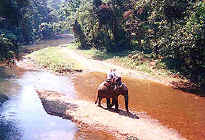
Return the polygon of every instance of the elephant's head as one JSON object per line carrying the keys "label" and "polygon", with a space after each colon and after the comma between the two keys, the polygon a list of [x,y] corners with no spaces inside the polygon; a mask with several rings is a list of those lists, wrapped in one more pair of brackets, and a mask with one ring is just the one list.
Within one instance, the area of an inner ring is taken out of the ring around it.
{"label": "elephant's head", "polygon": [[113,79],[113,84],[117,86],[120,86],[122,84],[121,79],[121,77],[117,77]]}
{"label": "elephant's head", "polygon": [[125,105],[127,112],[129,112],[128,107],[128,89],[125,84],[121,83],[122,84],[117,84],[114,90],[115,93],[119,95],[117,96],[122,95],[124,96],[125,104]]}

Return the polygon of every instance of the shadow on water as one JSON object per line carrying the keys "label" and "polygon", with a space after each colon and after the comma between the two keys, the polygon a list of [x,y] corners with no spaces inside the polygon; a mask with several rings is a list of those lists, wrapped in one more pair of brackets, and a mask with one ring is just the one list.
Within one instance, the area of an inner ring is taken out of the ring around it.
{"label": "shadow on water", "polygon": [[6,68],[0,66],[0,106],[10,98],[4,93],[4,88],[3,90],[4,86],[3,88],[4,85],[1,83],[5,82],[5,79],[7,79],[7,80],[13,77],[14,77],[14,75],[8,72],[8,69],[4,69]]}
{"label": "shadow on water", "polygon": [[5,79],[9,79],[15,77],[14,74],[11,73],[11,70],[8,69],[4,67],[0,66],[0,82],[4,80]]}
{"label": "shadow on water", "polygon": [[[4,67],[1,67],[0,65],[0,140],[11,140],[20,139],[21,135],[21,133],[18,129],[16,125],[17,123],[12,120],[7,120],[3,114],[4,113],[2,113],[4,109],[2,108],[3,104],[7,102],[9,99],[8,95],[5,94],[4,85],[5,80],[7,83],[8,79],[15,77],[10,73],[9,74],[9,70]],[[15,137],[15,138],[13,137],[14,135]]]}
{"label": "shadow on water", "polygon": [[205,87],[201,87],[201,88],[194,84],[195,83],[181,81],[175,82],[174,81],[170,83],[173,85],[173,88],[178,89],[182,91],[187,93],[196,95],[200,97],[205,97]]}
{"label": "shadow on water", "polygon": [[184,92],[188,92],[187,93],[196,95],[200,97],[205,97],[205,90],[203,89],[187,88],[178,87],[174,89],[178,89]]}
{"label": "shadow on water", "polygon": [[[204,76],[205,78],[205,69],[201,66],[191,66],[194,68],[190,68],[186,66],[185,66],[184,62],[181,61],[173,58],[167,57],[164,58],[160,61],[165,64],[167,69],[174,72],[174,73],[178,73],[180,74],[175,74],[175,77],[179,79],[188,79],[188,81],[180,80],[171,82],[171,83],[174,87],[175,88],[189,93],[194,94],[201,97],[205,97],[205,89],[204,85],[200,85],[201,82],[201,84],[203,83],[202,80]],[[186,67],[185,69],[182,69],[182,65]]]}

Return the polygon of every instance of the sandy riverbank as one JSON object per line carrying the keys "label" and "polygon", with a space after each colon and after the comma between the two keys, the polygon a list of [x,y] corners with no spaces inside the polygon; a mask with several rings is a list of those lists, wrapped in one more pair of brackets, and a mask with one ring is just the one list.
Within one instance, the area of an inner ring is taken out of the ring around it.
{"label": "sandy riverbank", "polygon": [[144,140],[182,140],[186,140],[183,138],[175,131],[167,128],[161,125],[156,121],[154,121],[148,118],[138,117],[141,114],[136,114],[131,112],[129,116],[126,115],[125,111],[122,110],[118,113],[113,112],[96,106],[95,104],[86,101],[78,100],[72,100],[65,96],[59,93],[53,91],[37,90],[39,96],[45,109],[48,113],[70,119],[75,122],[79,125],[84,125],[108,132],[115,136],[118,139],[125,139],[133,137],[137,139]]}

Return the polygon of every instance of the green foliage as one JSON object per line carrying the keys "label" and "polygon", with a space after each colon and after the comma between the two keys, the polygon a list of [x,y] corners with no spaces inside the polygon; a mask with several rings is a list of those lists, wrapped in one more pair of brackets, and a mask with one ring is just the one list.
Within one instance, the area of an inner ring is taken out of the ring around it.
{"label": "green foliage", "polygon": [[[6,1],[8,0],[2,0],[0,3],[0,29],[4,29],[8,30],[17,36],[17,39],[18,43],[25,43],[27,44],[32,42],[36,40],[37,39],[41,39],[41,36],[43,36],[41,25],[43,23],[45,23],[49,25],[52,24],[53,29],[54,27],[53,32],[49,31],[50,35],[49,34],[46,38],[52,37],[57,33],[62,32],[61,28],[57,28],[57,24],[60,20],[60,18],[58,12],[60,5],[63,1],[59,0],[60,1],[48,0],[12,0]],[[58,6],[54,6],[55,4],[59,4]]]}
{"label": "green foliage", "polygon": [[79,48],[84,49],[88,49],[89,48],[89,44],[87,42],[85,35],[82,30],[80,25],[77,20],[76,20],[74,24],[73,25],[73,31],[74,35],[78,42],[80,42],[80,44]]}
{"label": "green foliage", "polygon": [[12,32],[8,30],[4,29],[0,29],[0,33],[2,37],[3,36],[8,39],[15,42],[17,41],[17,36]]}
{"label": "green foliage", "polygon": [[5,35],[0,35],[0,61],[3,61],[7,59],[12,59],[14,57],[16,52],[17,52],[17,48],[16,46],[12,41],[5,37]]}
{"label": "green foliage", "polygon": [[[202,83],[202,78],[205,74],[205,69],[203,68],[204,64],[205,52],[204,46],[205,42],[204,34],[205,36],[204,25],[205,17],[204,2],[192,2],[185,0],[181,1],[179,0],[175,1],[161,0],[153,0],[146,3],[140,3],[140,0],[136,5],[134,15],[138,21],[137,23],[133,21],[135,19],[130,19],[128,28],[134,35],[134,37],[138,42],[139,49],[142,51],[148,48],[150,49],[156,58],[167,58],[172,59],[178,62],[175,68],[179,71],[185,76],[191,80],[197,83]],[[146,18],[143,19],[138,16],[143,11],[147,11]],[[166,66],[161,66],[162,62],[159,67],[164,67]]]}
{"label": "green foliage", "polygon": [[[59,22],[61,22],[60,19],[58,12],[60,5],[63,1],[60,0],[56,2],[55,0],[1,0],[0,3],[0,32],[3,37],[8,39],[14,44],[28,44],[33,42],[38,39],[48,39],[63,31]],[[7,55],[5,54],[11,51],[7,50],[12,48],[8,47],[7,40],[6,42],[2,42],[3,46],[1,46],[2,54]],[[54,6],[55,4],[59,4],[58,6]],[[6,56],[1,56],[4,57]]]}
{"label": "green foliage", "polygon": [[61,24],[62,23],[56,22],[55,21],[52,25],[53,33],[55,34],[59,34],[63,32],[62,28],[63,28]]}
{"label": "green foliage", "polygon": [[52,37],[54,34],[54,30],[52,24],[46,23],[41,23],[39,28],[40,30],[41,35],[42,33],[42,38],[44,39],[48,39]]}
{"label": "green foliage", "polygon": [[[60,5],[63,2],[59,1],[55,2],[54,0],[41,0],[43,1],[37,0],[32,0],[29,5],[25,10],[26,14],[25,15],[23,15],[27,17],[26,21],[30,21],[30,28],[33,30],[29,33],[33,32],[33,39],[48,39],[54,37],[57,33],[62,32],[63,29],[59,28],[62,27],[59,25],[60,19],[59,13],[58,12]],[[55,4],[59,4],[58,6],[54,6]]]}
{"label": "green foliage", "polygon": [[[104,52],[114,52],[129,49],[133,49],[151,53],[154,58],[166,59],[175,61],[176,65],[171,67],[193,81],[199,84],[204,83],[203,76],[205,76],[205,50],[204,46],[205,42],[205,2],[200,1],[178,0],[137,0],[139,1],[131,0],[124,1],[116,0],[94,0],[84,1],[74,0],[65,2],[64,10],[64,17],[67,21],[67,27],[73,28],[73,23],[77,20],[79,24],[78,28],[82,30],[77,33],[78,39],[77,41],[81,42],[81,46],[85,47],[88,45]],[[160,62],[157,66],[161,68],[169,68],[169,63],[167,62]],[[135,63],[134,61],[129,63]]]}
{"label": "green foliage", "polygon": [[[127,40],[127,35],[125,31],[123,26],[120,25],[123,24],[122,18],[123,10],[120,10],[122,6],[113,5],[118,2],[109,3],[111,2],[107,1],[107,3],[103,3],[105,2],[99,0],[89,1],[84,0],[82,1],[75,0],[73,1],[69,1],[65,3],[62,10],[63,10],[63,15],[68,21],[68,27],[73,28],[74,33],[77,39],[77,41],[81,41],[81,48],[90,48],[90,46],[100,50],[104,50],[108,52],[118,51],[127,49],[130,47],[130,43],[128,39]],[[81,31],[76,33],[75,26],[76,19],[79,24],[78,29],[81,29]],[[79,35],[80,37],[81,35],[80,40],[79,39]],[[122,2],[119,3],[122,4]]]}
{"label": "green foliage", "polygon": [[97,9],[102,3],[102,1],[100,0],[93,0],[93,4]]}

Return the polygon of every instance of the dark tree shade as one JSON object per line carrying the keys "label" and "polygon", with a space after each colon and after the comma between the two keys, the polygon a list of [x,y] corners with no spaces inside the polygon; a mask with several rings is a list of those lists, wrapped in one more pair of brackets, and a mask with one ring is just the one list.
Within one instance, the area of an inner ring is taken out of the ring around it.
{"label": "dark tree shade", "polygon": [[93,0],[93,4],[97,9],[102,3],[102,1],[100,0]]}

